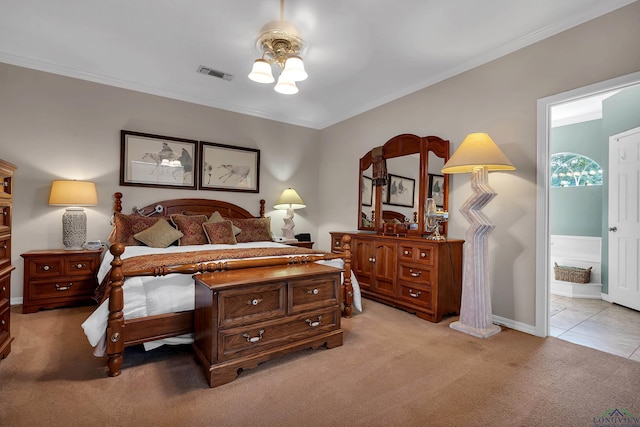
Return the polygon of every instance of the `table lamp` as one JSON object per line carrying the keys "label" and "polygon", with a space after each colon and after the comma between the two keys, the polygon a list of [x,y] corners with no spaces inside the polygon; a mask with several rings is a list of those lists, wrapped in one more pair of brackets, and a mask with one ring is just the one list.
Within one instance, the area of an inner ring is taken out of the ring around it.
{"label": "table lamp", "polygon": [[52,180],[49,201],[49,205],[58,206],[69,206],[65,211],[62,218],[63,228],[63,242],[65,250],[81,250],[86,241],[86,214],[81,206],[95,206],[98,202],[97,193],[95,183],[86,181],[64,180]]}
{"label": "table lamp", "polygon": [[284,190],[274,206],[274,209],[287,209],[287,214],[284,219],[285,226],[282,229],[284,239],[295,239],[293,230],[295,225],[293,221],[294,213],[294,209],[301,209],[306,207],[305,203],[294,189],[290,188]]}
{"label": "table lamp", "polygon": [[492,323],[491,290],[489,280],[487,236],[495,227],[480,210],[497,195],[488,184],[488,171],[508,171],[516,169],[487,133],[474,133],[468,135],[443,168],[442,172],[446,174],[463,173],[471,173],[471,187],[474,192],[459,210],[471,224],[466,234],[460,316],[459,320],[450,324],[452,328],[480,338],[487,338],[501,331],[500,327]]}

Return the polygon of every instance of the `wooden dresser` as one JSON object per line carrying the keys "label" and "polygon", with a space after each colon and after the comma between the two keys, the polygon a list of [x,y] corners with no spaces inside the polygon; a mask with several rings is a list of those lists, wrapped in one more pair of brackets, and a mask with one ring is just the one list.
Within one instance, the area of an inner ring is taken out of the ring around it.
{"label": "wooden dresser", "polygon": [[356,276],[363,296],[414,313],[420,318],[437,323],[447,314],[458,315],[460,310],[462,279],[462,258],[463,240],[451,239],[444,241],[429,240],[416,237],[399,237],[360,233],[331,232],[332,252],[337,253],[341,251],[341,239],[346,234],[351,235],[352,270]]}
{"label": "wooden dresser", "polygon": [[22,254],[24,261],[23,313],[33,313],[42,308],[54,308],[73,305],[88,304],[96,304],[92,299],[97,283],[97,272],[99,267],[102,250],[73,250],[53,249],[51,250],[33,250]]}
{"label": "wooden dresser", "polygon": [[16,268],[12,265],[11,250],[11,236],[12,230],[11,226],[12,208],[13,176],[16,166],[0,159],[0,358],[4,359],[11,352],[11,344],[13,340],[10,330],[10,302],[11,280],[11,272]]}
{"label": "wooden dresser", "polygon": [[198,361],[202,364],[207,381],[212,388],[233,381],[241,370],[255,367],[260,363],[286,353],[309,347],[315,348],[325,344],[329,349],[343,344],[343,332],[341,328],[340,293],[341,270],[320,264],[311,263],[300,265],[291,265],[284,270],[280,267],[265,267],[234,270],[196,275],[194,324],[195,340],[193,345]]}

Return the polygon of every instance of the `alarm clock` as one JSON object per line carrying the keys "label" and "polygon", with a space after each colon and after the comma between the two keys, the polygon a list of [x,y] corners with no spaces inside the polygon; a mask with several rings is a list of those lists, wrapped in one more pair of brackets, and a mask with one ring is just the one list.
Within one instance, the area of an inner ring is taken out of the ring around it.
{"label": "alarm clock", "polygon": [[98,241],[90,241],[86,242],[85,247],[87,249],[92,250],[96,250],[102,248],[103,244],[101,241],[97,240]]}

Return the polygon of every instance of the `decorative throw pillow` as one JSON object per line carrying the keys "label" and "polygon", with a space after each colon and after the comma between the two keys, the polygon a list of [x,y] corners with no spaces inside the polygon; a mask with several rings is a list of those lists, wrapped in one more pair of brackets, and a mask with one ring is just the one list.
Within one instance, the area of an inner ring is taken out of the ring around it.
{"label": "decorative throw pillow", "polygon": [[227,220],[224,220],[220,222],[205,222],[202,226],[210,244],[237,244],[237,242],[233,230],[231,221]]}
{"label": "decorative throw pillow", "polygon": [[270,222],[270,217],[266,217],[262,218],[252,218],[248,219],[232,218],[230,219],[234,225],[242,230],[236,237],[238,243],[246,242],[267,241],[272,241]]}
{"label": "decorative throw pillow", "polygon": [[[214,211],[209,218],[208,222],[213,222],[215,223],[225,221],[228,219],[223,218],[221,214],[217,211]],[[232,224],[234,235],[238,235],[242,230],[238,227]]]}
{"label": "decorative throw pillow", "polygon": [[175,214],[170,216],[171,220],[178,230],[184,234],[179,240],[179,246],[196,245],[207,244],[207,238],[201,225],[208,220],[207,215],[189,215]]}
{"label": "decorative throw pillow", "polygon": [[117,212],[113,216],[113,230],[109,238],[110,243],[121,243],[127,246],[138,246],[141,244],[135,239],[134,235],[145,230],[164,218],[158,217],[146,217],[139,215],[127,215]]}
{"label": "decorative throw pillow", "polygon": [[150,227],[134,235],[134,238],[139,241],[150,247],[159,248],[166,248],[183,236],[183,233],[173,227],[165,219],[161,219]]}

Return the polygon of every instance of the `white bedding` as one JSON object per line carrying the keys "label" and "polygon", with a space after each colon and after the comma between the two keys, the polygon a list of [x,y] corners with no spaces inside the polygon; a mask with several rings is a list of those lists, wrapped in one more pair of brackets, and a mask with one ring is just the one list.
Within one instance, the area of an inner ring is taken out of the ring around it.
{"label": "white bedding", "polygon": [[[188,274],[171,274],[166,276],[154,277],[132,277],[125,280],[123,287],[125,305],[124,310],[124,319],[131,319],[166,313],[190,310],[194,310],[194,289],[192,276]],[[90,343],[94,348],[94,355],[100,357],[106,354],[106,344],[105,339],[109,312],[107,299],[87,318],[82,327]],[[242,247],[248,248],[269,247],[282,247],[286,245],[274,242],[253,242],[234,245],[173,246],[166,248],[152,248],[145,246],[128,246],[121,258],[124,259],[135,256],[155,253],[182,252],[207,249],[232,249]],[[146,350],[156,348],[164,344],[187,344],[193,342],[193,334],[187,334],[181,336],[150,342],[144,344]],[[98,274],[98,281],[101,282],[109,272],[113,257],[108,251],[104,256]],[[354,273],[351,277],[354,294],[353,308],[362,312],[360,289]],[[343,259],[318,262],[339,268],[343,267]]]}

